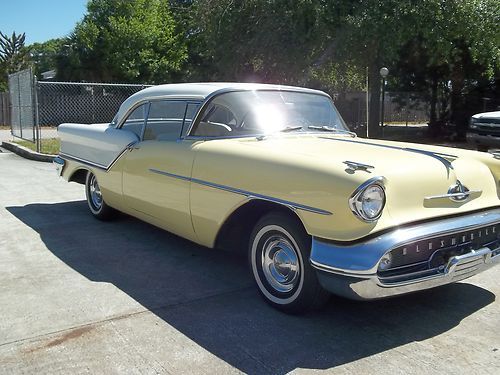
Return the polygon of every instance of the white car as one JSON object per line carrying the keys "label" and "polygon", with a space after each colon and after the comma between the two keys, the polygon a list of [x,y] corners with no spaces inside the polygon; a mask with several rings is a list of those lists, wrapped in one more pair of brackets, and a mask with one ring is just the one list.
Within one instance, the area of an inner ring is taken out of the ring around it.
{"label": "white car", "polygon": [[479,151],[486,151],[490,148],[500,148],[500,110],[495,112],[488,112],[476,114],[471,117],[469,127],[467,134],[467,142],[476,146]]}

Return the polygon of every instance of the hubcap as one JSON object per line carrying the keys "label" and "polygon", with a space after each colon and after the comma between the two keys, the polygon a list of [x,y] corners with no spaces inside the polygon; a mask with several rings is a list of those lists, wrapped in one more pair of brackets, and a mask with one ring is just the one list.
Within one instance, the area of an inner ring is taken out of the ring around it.
{"label": "hubcap", "polygon": [[297,253],[294,247],[285,237],[277,235],[270,238],[264,244],[262,252],[262,268],[266,279],[271,286],[278,292],[289,292],[295,287],[299,280],[300,268]]}
{"label": "hubcap", "polygon": [[96,178],[93,174],[90,179],[89,187],[89,191],[92,204],[96,210],[100,210],[102,203],[102,197],[100,189]]}

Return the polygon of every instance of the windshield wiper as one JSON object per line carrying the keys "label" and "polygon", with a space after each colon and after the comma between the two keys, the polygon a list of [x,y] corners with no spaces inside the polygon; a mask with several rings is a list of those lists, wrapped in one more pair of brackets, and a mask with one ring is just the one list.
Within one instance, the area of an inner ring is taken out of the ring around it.
{"label": "windshield wiper", "polygon": [[279,132],[289,132],[297,130],[302,129],[302,126],[288,126],[284,128],[279,130]]}
{"label": "windshield wiper", "polygon": [[325,126],[317,126],[311,125],[313,126],[308,126],[308,129],[311,129],[315,130],[332,132],[346,134],[350,135],[354,137],[356,136],[356,134],[352,132],[346,130],[334,128],[335,127]]}

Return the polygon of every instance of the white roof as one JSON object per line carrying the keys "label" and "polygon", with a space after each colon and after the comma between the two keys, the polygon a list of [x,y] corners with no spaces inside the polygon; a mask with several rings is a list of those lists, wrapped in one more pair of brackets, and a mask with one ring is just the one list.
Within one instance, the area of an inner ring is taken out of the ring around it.
{"label": "white roof", "polygon": [[279,90],[303,92],[324,95],[328,95],[321,91],[299,87],[267,84],[251,83],[239,83],[210,82],[206,83],[188,83],[166,84],[149,87],[134,94],[124,101],[118,112],[116,120],[119,123],[133,105],[138,102],[161,97],[168,98],[168,97],[196,99],[202,101],[211,95],[219,91],[232,90]]}

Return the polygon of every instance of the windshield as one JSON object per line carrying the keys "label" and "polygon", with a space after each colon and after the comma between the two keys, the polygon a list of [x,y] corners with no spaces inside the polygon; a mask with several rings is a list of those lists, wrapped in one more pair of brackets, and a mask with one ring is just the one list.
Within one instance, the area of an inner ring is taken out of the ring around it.
{"label": "windshield", "polygon": [[280,132],[316,132],[320,131],[347,132],[347,127],[336,110],[330,98],[317,94],[281,91],[257,91],[230,92],[216,96],[204,109],[199,119],[189,135],[209,137],[232,137],[265,135]]}

